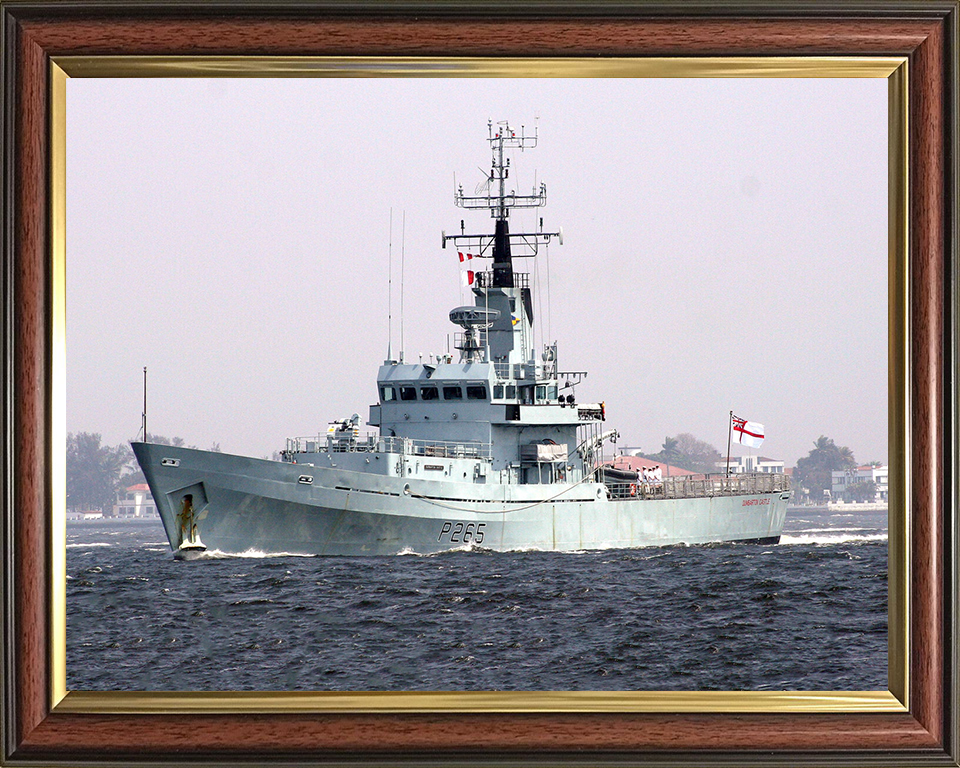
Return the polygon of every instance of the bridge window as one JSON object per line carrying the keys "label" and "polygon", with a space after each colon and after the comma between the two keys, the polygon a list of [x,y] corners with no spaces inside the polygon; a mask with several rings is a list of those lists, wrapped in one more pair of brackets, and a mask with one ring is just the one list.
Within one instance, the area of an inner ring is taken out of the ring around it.
{"label": "bridge window", "polygon": [[506,393],[505,395],[506,399],[516,399],[516,385],[506,385]]}
{"label": "bridge window", "polygon": [[536,400],[539,402],[555,402],[557,399],[557,385],[536,385]]}
{"label": "bridge window", "polygon": [[443,389],[444,400],[458,400],[462,399],[462,391],[460,386],[444,386]]}
{"label": "bridge window", "polygon": [[381,402],[387,402],[396,400],[397,395],[394,386],[383,386],[380,388],[381,394]]}
{"label": "bridge window", "polygon": [[485,385],[478,384],[476,385],[470,385],[466,386],[468,399],[474,399],[485,400],[487,397],[487,390]]}
{"label": "bridge window", "polygon": [[425,401],[434,400],[438,399],[438,391],[437,387],[422,387],[420,391],[420,395],[421,399]]}
{"label": "bridge window", "polygon": [[504,385],[495,385],[493,391],[493,399],[503,399],[504,395]]}
{"label": "bridge window", "polygon": [[400,386],[400,399],[404,401],[409,401],[416,400],[417,396],[416,387],[410,386]]}

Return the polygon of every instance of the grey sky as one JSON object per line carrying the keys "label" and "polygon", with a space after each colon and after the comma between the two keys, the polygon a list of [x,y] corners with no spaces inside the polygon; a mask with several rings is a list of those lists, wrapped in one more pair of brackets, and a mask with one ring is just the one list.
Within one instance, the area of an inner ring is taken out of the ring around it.
{"label": "grey sky", "polygon": [[767,440],[758,453],[795,463],[822,433],[852,448],[859,461],[887,460],[887,308],[886,83],[883,79],[631,80],[299,79],[69,80],[67,89],[68,431],[97,431],[111,445],[134,437],[140,427],[142,366],[149,366],[149,429],[205,448],[218,441],[227,452],[263,456],[283,447],[284,437],[325,431],[327,422],[358,412],[364,418],[376,398],[375,375],[387,349],[389,211],[393,208],[393,350],[399,351],[401,222],[405,214],[404,350],[408,361],[446,350],[449,308],[471,301],[461,287],[455,249],[440,249],[440,230],[487,231],[488,216],[453,207],[454,176],[471,194],[489,166],[487,119],[539,127],[539,148],[514,157],[510,175],[520,193],[545,180],[548,206],[511,222],[514,231],[542,216],[548,232],[563,227],[565,244],[519,267],[551,285],[535,302],[537,338],[558,340],[560,369],[590,371],[577,393],[580,402],[602,400],[623,444],[657,452],[665,436],[689,431],[725,451],[728,410],[766,425]]}

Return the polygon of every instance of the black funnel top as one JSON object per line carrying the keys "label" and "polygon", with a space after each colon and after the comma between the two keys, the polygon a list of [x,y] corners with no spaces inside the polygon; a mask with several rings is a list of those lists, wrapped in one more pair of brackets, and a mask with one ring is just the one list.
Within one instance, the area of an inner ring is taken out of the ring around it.
{"label": "black funnel top", "polygon": [[508,223],[506,219],[497,219],[496,224],[493,254],[493,287],[513,287],[514,283]]}

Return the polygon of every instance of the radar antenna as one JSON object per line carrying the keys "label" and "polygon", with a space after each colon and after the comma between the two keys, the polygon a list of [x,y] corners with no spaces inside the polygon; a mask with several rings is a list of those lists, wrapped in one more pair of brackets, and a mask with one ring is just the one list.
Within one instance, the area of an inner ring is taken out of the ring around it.
{"label": "radar antenna", "polygon": [[485,344],[480,332],[490,328],[500,316],[499,310],[473,306],[461,306],[450,311],[449,317],[452,322],[464,328],[465,332],[455,336],[455,346],[461,353],[461,363],[482,362],[482,354]]}

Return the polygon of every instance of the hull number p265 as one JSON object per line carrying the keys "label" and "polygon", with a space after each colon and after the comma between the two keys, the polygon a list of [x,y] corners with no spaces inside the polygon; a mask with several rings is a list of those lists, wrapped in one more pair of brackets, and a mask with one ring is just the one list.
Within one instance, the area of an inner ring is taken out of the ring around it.
{"label": "hull number p265", "polygon": [[441,541],[446,537],[450,543],[468,543],[472,542],[479,544],[483,542],[485,523],[469,523],[444,521],[437,541]]}

